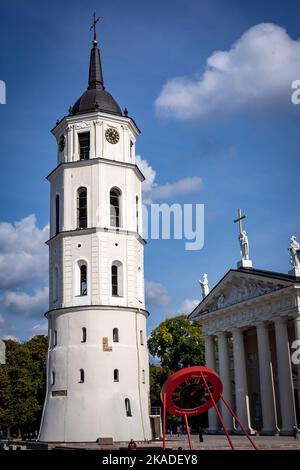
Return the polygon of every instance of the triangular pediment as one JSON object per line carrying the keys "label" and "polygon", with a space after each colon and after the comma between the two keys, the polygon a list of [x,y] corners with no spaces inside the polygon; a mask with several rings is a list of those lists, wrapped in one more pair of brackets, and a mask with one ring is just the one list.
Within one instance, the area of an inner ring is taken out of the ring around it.
{"label": "triangular pediment", "polygon": [[281,276],[276,273],[272,276],[272,273],[266,274],[268,272],[252,269],[245,270],[230,270],[193,311],[189,317],[192,319],[200,314],[224,309],[236,304],[264,296],[289,286],[294,282],[286,275]]}

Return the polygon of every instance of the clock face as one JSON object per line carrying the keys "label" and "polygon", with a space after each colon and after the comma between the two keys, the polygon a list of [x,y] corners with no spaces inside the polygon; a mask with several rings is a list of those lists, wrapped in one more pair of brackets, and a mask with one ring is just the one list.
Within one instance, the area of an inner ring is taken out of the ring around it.
{"label": "clock face", "polygon": [[[162,388],[162,400],[166,399],[166,405],[168,412],[177,416],[196,416],[208,410],[213,406],[212,395],[216,403],[222,392],[222,383],[218,375],[213,370],[203,366],[195,366],[182,369],[168,377]],[[205,381],[207,385],[206,388]]]}
{"label": "clock face", "polygon": [[112,144],[116,144],[119,142],[119,138],[120,138],[119,134],[117,130],[112,128],[108,128],[105,133],[105,136],[108,142]]}
{"label": "clock face", "polygon": [[63,135],[62,134],[59,140],[59,151],[62,152],[64,150],[65,146],[65,136]]}
{"label": "clock face", "polygon": [[[177,408],[184,409],[195,409],[203,404],[209,399],[209,395],[203,383],[199,377],[195,377],[185,381],[179,384],[175,389],[172,395],[172,401]],[[212,384],[209,384],[210,389]]]}

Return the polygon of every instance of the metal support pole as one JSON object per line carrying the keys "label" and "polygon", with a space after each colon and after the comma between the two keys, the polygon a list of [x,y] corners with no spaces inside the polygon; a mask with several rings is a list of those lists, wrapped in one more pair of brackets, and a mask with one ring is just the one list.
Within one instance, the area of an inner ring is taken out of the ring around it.
{"label": "metal support pole", "polygon": [[227,438],[232,450],[235,450],[233,443],[230,437],[227,429],[222,418],[212,394],[209,388],[205,378],[202,372],[200,372],[201,376],[207,391],[208,391],[210,398],[212,401],[213,405],[221,424],[223,428]]}
{"label": "metal support pole", "polygon": [[190,431],[189,427],[187,414],[184,414],[185,423],[188,437],[189,445],[191,451],[193,449],[192,442],[191,438]]}
{"label": "metal support pole", "polygon": [[220,397],[236,421],[240,427],[242,431],[248,439],[254,448],[255,450],[259,450],[256,446],[251,438],[235,414],[230,406],[223,396],[221,395]]}
{"label": "metal support pole", "polygon": [[163,448],[165,451],[166,445],[166,393],[164,393],[163,396]]}

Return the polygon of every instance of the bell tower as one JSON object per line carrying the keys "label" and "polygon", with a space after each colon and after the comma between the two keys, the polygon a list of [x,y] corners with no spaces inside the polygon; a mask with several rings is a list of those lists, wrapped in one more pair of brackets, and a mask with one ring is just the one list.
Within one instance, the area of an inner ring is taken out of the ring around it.
{"label": "bell tower", "polygon": [[147,313],[144,302],[144,242],[142,235],[141,184],[144,178],[135,161],[135,142],[141,132],[126,110],[122,113],[118,103],[105,89],[94,19],[94,38],[90,55],[88,88],[69,110],[69,114],[56,124],[52,132],[57,142],[57,166],[47,177],[51,186],[50,197],[49,280],[50,284],[49,310],[47,314],[49,343],[47,369],[47,388],[39,440],[51,442],[95,442],[98,437],[112,437],[114,441],[151,440],[149,413],[149,381],[146,330]]}

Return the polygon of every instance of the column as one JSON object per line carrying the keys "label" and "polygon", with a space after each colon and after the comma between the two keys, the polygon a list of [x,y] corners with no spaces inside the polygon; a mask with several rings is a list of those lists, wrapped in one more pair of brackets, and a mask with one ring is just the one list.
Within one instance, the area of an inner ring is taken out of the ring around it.
{"label": "column", "polygon": [[284,318],[279,318],[275,320],[275,331],[276,343],[277,361],[278,373],[279,389],[281,413],[282,422],[280,432],[281,435],[291,435],[293,432],[293,428],[296,424],[295,406],[294,399],[291,365],[289,345],[286,321]]}
{"label": "column", "polygon": [[[300,316],[299,316],[294,319],[295,333],[295,340],[296,340],[300,341]],[[298,395],[299,411],[300,413],[300,362],[297,366],[298,376]],[[297,344],[297,349],[299,352],[299,347]],[[299,353],[297,353],[298,358],[299,357]],[[300,344],[299,342],[298,344]]]}
{"label": "column", "polygon": [[[223,395],[226,400],[232,408],[232,390],[231,383],[230,364],[228,348],[228,340],[227,333],[221,331],[218,335],[219,366],[219,374],[223,384]],[[229,431],[233,431],[233,420],[232,416],[223,402],[221,402],[221,411],[224,422],[226,427]]]}
{"label": "column", "polygon": [[[216,365],[215,361],[214,342],[214,337],[212,336],[206,336],[205,339],[205,358],[206,366],[214,370]],[[211,408],[208,412],[208,419],[209,425],[208,432],[215,433],[218,429],[218,420],[216,412],[214,408]]]}
{"label": "column", "polygon": [[246,359],[245,352],[243,331],[238,329],[233,331],[233,342],[234,364],[235,389],[236,401],[236,412],[237,416],[245,429],[252,432],[250,418],[249,401],[247,380],[246,365]]}
{"label": "column", "polygon": [[268,323],[262,323],[256,326],[257,332],[257,338],[258,352],[259,366],[260,388],[262,415],[263,426],[259,433],[263,435],[274,435],[277,429],[276,410],[272,365],[271,360],[270,345],[268,327]]}

